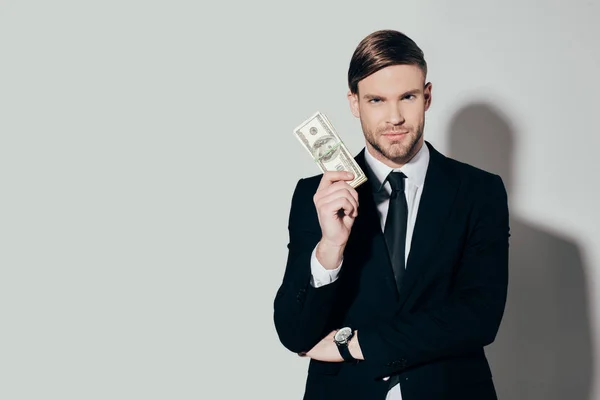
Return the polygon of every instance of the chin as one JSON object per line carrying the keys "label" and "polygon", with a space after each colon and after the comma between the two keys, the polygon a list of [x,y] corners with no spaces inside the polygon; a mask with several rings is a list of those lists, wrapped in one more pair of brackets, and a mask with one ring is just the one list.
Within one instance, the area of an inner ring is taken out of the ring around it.
{"label": "chin", "polygon": [[389,154],[390,157],[386,157],[389,159],[395,162],[404,162],[409,155],[407,152],[403,152],[399,153],[397,152],[395,153]]}
{"label": "chin", "polygon": [[408,154],[409,148],[406,146],[399,144],[401,143],[397,143],[391,145],[386,148],[383,148],[384,150],[383,154],[388,158],[393,159],[403,158],[407,156]]}

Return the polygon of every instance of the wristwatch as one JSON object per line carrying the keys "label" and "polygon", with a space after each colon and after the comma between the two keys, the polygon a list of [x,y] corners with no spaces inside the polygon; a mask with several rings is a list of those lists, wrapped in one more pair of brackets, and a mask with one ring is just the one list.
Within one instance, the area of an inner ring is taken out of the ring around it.
{"label": "wristwatch", "polygon": [[354,334],[353,330],[349,327],[343,327],[335,333],[334,338],[334,342],[335,342],[342,357],[346,362],[358,362],[358,360],[353,357],[348,349],[348,345],[349,341],[353,338]]}

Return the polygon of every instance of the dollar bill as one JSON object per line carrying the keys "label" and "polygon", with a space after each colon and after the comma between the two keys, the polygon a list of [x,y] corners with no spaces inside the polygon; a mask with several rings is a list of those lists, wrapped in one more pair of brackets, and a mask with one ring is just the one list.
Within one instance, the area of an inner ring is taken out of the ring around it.
{"label": "dollar bill", "polygon": [[355,160],[335,130],[328,118],[322,112],[317,112],[294,129],[294,134],[303,145],[305,149],[309,152],[323,173],[327,171],[348,171],[354,173],[354,179],[348,184],[354,188],[367,181],[367,177]]}

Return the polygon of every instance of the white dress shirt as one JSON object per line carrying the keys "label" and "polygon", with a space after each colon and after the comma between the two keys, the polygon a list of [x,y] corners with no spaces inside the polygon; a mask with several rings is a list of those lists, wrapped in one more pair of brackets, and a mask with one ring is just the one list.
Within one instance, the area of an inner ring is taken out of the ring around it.
{"label": "white dress shirt", "polygon": [[[390,171],[401,171],[406,175],[405,186],[405,193],[408,209],[405,262],[408,258],[416,219],[430,156],[428,146],[424,142],[421,148],[411,160],[400,168],[391,168],[375,158],[365,149],[366,174],[370,182],[381,225],[381,229],[383,233],[388,210],[391,188],[386,179]],[[335,281],[342,267],[343,261],[336,269],[330,270],[325,269],[316,258],[316,246],[312,253],[311,264],[311,285],[315,287],[326,285]],[[401,400],[400,383],[388,391],[386,400]]]}

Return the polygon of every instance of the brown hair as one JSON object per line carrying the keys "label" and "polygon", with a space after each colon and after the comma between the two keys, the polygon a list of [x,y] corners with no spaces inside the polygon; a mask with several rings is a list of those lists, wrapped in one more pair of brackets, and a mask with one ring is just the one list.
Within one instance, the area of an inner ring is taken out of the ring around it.
{"label": "brown hair", "polygon": [[427,66],[423,52],[412,39],[400,32],[392,30],[380,30],[370,34],[361,41],[355,50],[350,62],[348,73],[348,84],[351,92],[354,94],[358,93],[358,82],[370,75],[388,66],[401,64],[406,65],[416,65],[420,67],[426,77],[427,73]]}

